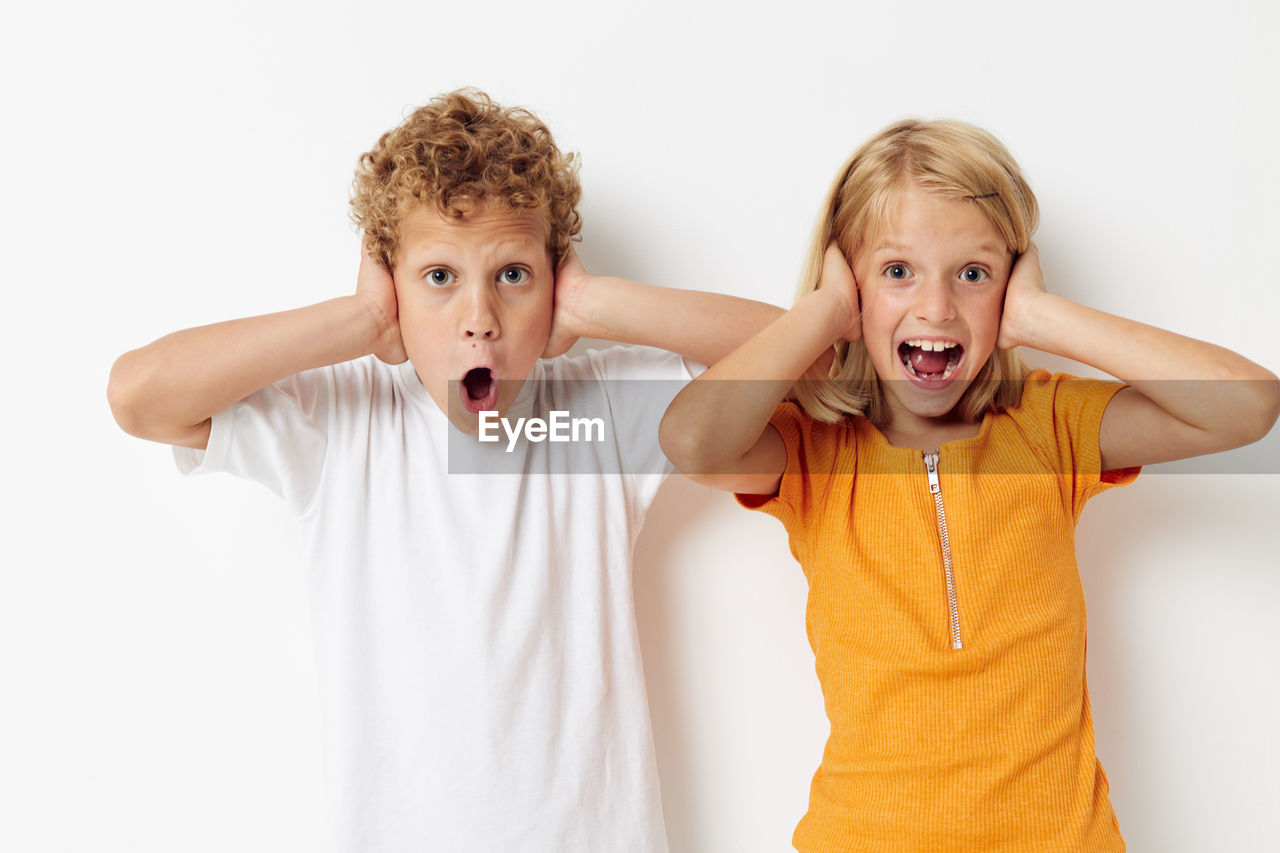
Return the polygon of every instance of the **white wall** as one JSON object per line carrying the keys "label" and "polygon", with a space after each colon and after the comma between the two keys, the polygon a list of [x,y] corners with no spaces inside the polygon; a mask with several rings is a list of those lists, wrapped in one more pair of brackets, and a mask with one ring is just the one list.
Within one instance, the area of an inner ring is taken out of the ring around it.
{"label": "white wall", "polygon": [[[1280,196],[1277,13],[1267,1],[1212,3],[962,4],[925,0],[907,6],[787,3],[776,9],[703,12],[697,4],[571,4],[378,4],[78,3],[8,12],[0,41],[4,161],[3,503],[0,588],[0,849],[15,851],[281,851],[317,848],[318,747],[304,585],[291,518],[264,490],[226,478],[180,479],[164,449],[125,437],[110,420],[103,391],[115,355],[176,328],[318,301],[353,287],[358,244],[345,216],[354,159],[411,106],[464,83],[537,110],[583,161],[586,265],[597,271],[787,303],[810,225],[837,164],[868,134],[903,114],[962,117],[994,129],[1020,159],[1044,207],[1039,241],[1051,287],[1073,299],[1227,345],[1278,370]],[[1279,796],[1280,576],[1275,533],[1280,464],[1272,438],[1267,475],[1151,475],[1097,500],[1079,529],[1080,558],[1091,614],[1090,669],[1098,742],[1132,851],[1274,850]],[[638,549],[637,596],[673,853],[750,853],[786,850],[827,732],[803,627],[805,585],[777,522],[736,509],[729,498],[674,479],[663,491]]]}

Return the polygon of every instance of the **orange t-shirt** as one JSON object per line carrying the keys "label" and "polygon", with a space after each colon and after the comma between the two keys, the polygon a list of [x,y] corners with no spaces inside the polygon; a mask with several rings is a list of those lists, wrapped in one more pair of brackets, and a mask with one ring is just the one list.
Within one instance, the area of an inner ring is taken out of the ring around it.
{"label": "orange t-shirt", "polygon": [[[1113,485],[1132,482],[1138,469],[1101,473],[1098,434],[1103,411],[1120,384],[1035,372],[1028,377],[1019,406],[984,418],[978,436],[941,445],[932,479],[921,451],[893,446],[863,417],[832,425],[814,421],[793,404],[783,403],[772,418],[787,447],[787,465],[776,497],[738,495],[743,505],[781,519],[809,582],[806,625],[831,729],[821,765],[813,778],[808,809],[792,841],[804,853],[895,851],[1017,851],[1123,851],[1124,846],[1107,793],[1107,779],[1096,757],[1085,672],[1086,644],[1085,606],[1075,558],[1074,528],[1087,499]],[[945,539],[950,551],[950,572],[943,555]]]}

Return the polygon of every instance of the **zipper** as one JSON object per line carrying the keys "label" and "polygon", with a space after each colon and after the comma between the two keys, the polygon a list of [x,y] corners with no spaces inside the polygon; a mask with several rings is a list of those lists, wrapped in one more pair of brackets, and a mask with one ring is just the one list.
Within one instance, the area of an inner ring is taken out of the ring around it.
{"label": "zipper", "polygon": [[922,452],[928,478],[930,491],[934,500],[944,566],[952,648],[957,650],[963,647],[960,629],[958,606],[954,576],[954,569],[945,513],[937,467],[939,456],[938,450]]}

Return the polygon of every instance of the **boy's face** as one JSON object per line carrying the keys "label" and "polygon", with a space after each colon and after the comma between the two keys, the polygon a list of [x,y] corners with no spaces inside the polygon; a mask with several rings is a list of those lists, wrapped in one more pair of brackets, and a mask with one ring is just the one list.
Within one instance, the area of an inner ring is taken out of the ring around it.
{"label": "boy's face", "polygon": [[399,324],[404,347],[429,395],[460,430],[476,433],[479,411],[507,411],[548,340],[553,314],[554,275],[547,247],[547,223],[539,211],[515,210],[481,201],[460,218],[446,218],[431,204],[420,206],[400,223],[400,245],[392,271],[398,299]]}

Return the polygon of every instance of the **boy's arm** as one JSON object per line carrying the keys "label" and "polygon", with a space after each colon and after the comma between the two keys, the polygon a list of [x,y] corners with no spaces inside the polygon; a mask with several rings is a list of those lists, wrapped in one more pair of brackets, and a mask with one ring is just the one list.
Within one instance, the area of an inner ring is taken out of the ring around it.
{"label": "boy's arm", "polygon": [[1037,251],[1034,245],[1018,260],[1008,286],[998,345],[1004,348],[1021,345],[1080,361],[1115,376],[1132,386],[1117,393],[1104,412],[1099,438],[1103,471],[1138,466],[1223,451],[1259,440],[1271,429],[1280,413],[1280,382],[1273,373],[1227,349],[1086,307],[1045,291]]}
{"label": "boy's arm", "polygon": [[761,302],[707,292],[655,287],[615,277],[589,275],[573,252],[559,268],[556,277],[556,308],[551,335],[544,356],[564,354],[580,336],[665,349],[702,364],[712,365],[784,313],[781,308]]}
{"label": "boy's arm", "polygon": [[300,371],[377,353],[382,359],[394,363],[405,360],[399,337],[394,286],[387,270],[366,254],[362,258],[356,293],[303,308],[183,330],[121,356],[112,367],[107,396],[115,419],[126,432],[146,439],[201,449],[207,448],[212,416],[261,388]]}
{"label": "boy's arm", "polygon": [[826,250],[820,287],[800,300],[793,308],[686,386],[669,406],[660,428],[660,441],[664,451],[677,469],[696,481],[724,490],[752,494],[776,494],[786,463],[786,448],[780,435],[769,423],[774,411],[796,381],[839,340],[856,340],[860,335],[860,319],[856,287],[851,270],[834,244]]}

